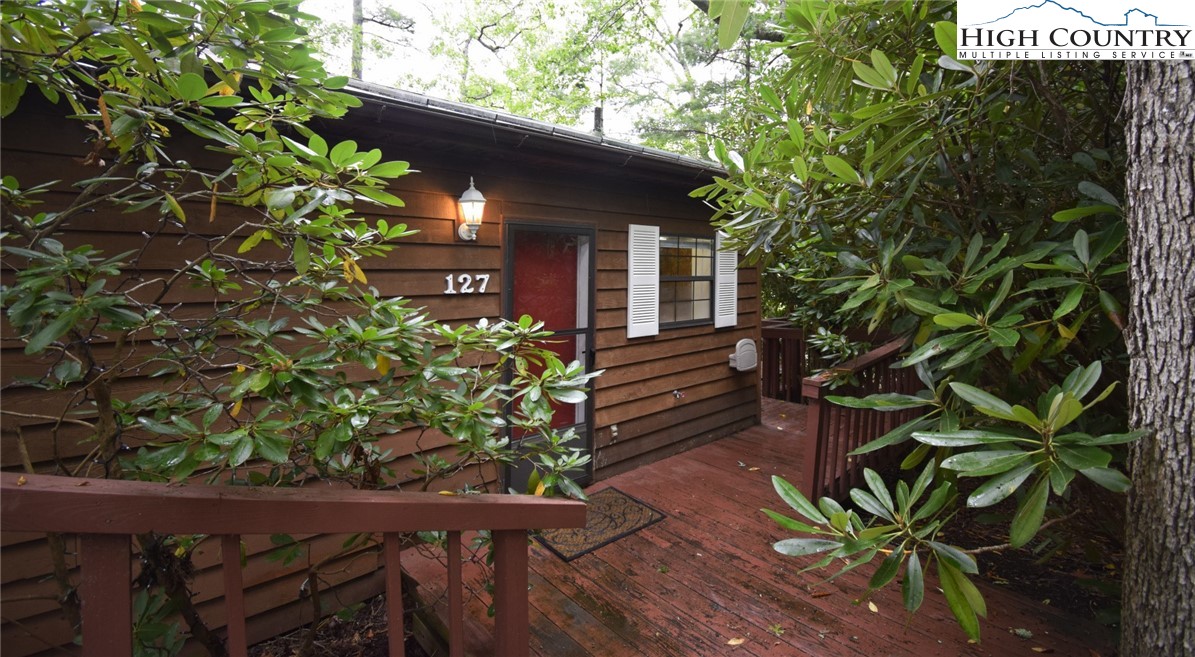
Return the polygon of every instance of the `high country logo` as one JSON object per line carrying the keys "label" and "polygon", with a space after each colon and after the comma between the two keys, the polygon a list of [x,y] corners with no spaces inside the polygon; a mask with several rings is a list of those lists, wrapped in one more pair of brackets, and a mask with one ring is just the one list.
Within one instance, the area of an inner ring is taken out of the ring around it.
{"label": "high country logo", "polygon": [[1034,4],[1024,4],[1024,0],[958,0],[957,59],[1195,59],[1195,3],[1152,0],[1043,0]]}

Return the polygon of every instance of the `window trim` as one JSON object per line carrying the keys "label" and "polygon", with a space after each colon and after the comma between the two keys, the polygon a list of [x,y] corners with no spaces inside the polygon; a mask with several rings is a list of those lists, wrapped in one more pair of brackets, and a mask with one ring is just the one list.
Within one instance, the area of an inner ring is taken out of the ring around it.
{"label": "window trim", "polygon": [[[708,312],[705,318],[697,319],[679,320],[667,322],[662,319],[662,311],[663,301],[658,299],[659,326],[660,330],[713,324],[715,319],[715,309],[716,279],[718,259],[716,255],[717,240],[715,236],[709,236],[690,233],[665,233],[661,231],[659,235],[661,253],[658,257],[661,272],[658,278],[659,285],[662,291],[663,283],[674,282],[709,282],[709,297],[705,300],[708,305]],[[702,240],[709,243],[710,251],[710,270],[708,275],[702,276],[667,276],[662,273],[663,261],[662,245],[665,238],[690,239]]]}

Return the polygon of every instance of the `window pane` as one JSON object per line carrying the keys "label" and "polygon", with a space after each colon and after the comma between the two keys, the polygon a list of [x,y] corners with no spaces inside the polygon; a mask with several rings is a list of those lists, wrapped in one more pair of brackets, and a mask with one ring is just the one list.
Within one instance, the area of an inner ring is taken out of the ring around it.
{"label": "window pane", "polygon": [[671,302],[666,303],[661,303],[660,310],[660,317],[659,321],[662,323],[676,322],[675,304]]}
{"label": "window pane", "polygon": [[677,304],[675,321],[688,321],[694,319],[693,314],[693,308],[692,303],[686,302],[682,302]]}

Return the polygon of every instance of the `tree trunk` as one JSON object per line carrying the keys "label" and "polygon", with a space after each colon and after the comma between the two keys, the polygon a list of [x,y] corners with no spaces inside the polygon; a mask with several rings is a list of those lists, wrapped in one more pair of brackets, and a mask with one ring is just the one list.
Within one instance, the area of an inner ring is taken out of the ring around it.
{"label": "tree trunk", "polygon": [[364,23],[363,6],[363,0],[353,0],[352,11],[351,54],[351,76],[356,79],[363,79],[363,48],[364,36],[363,27]]}
{"label": "tree trunk", "polygon": [[1127,657],[1195,655],[1195,450],[1192,433],[1195,415],[1195,66],[1191,61],[1169,62],[1130,62],[1126,89],[1128,168],[1126,191],[1131,293],[1130,324],[1127,339],[1130,360],[1129,387],[1132,426],[1153,432],[1133,446],[1129,457],[1134,486],[1129,492],[1123,602],[1122,654]]}

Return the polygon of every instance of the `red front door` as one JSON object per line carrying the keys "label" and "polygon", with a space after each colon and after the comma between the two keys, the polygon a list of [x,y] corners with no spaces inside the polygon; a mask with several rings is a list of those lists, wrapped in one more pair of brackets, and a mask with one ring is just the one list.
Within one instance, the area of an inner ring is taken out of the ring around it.
{"label": "red front door", "polygon": [[[592,320],[594,236],[592,230],[566,227],[507,224],[507,234],[504,279],[507,283],[505,317],[515,320],[527,314],[555,333],[545,346],[554,351],[563,362],[579,361],[587,367],[592,365],[593,332]],[[571,427],[580,438],[569,445],[592,453],[591,423],[592,401],[591,397],[584,402],[572,404],[554,403],[552,426],[560,431]],[[509,475],[507,485],[519,489],[529,472],[516,468]],[[592,477],[591,466],[573,478],[583,484]],[[531,439],[517,434],[511,437],[517,440]]]}

